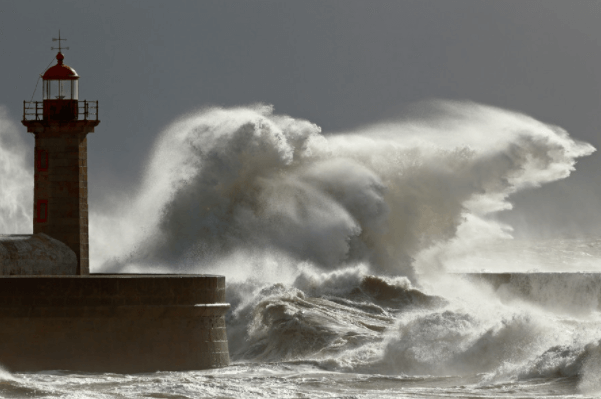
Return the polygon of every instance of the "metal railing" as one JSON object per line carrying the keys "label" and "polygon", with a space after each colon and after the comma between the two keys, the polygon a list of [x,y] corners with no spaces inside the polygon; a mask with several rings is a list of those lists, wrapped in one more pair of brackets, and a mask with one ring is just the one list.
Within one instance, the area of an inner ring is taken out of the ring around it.
{"label": "metal railing", "polygon": [[[98,101],[91,101],[83,100],[77,102],[77,114],[73,120],[87,120],[98,121]],[[44,101],[23,101],[23,121],[44,121]]]}
{"label": "metal railing", "polygon": [[32,120],[43,120],[43,102],[35,101],[23,101],[23,121]]}
{"label": "metal railing", "polygon": [[[78,102],[78,115],[82,115],[84,120],[98,120],[98,101],[90,101],[84,100]],[[81,120],[83,118],[77,118]]]}

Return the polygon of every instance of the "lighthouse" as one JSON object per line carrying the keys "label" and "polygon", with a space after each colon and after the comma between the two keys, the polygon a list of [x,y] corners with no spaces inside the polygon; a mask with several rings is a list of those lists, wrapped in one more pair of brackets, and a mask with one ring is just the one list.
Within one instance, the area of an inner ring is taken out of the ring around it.
{"label": "lighthouse", "polygon": [[79,100],[79,76],[74,69],[64,63],[62,40],[59,33],[56,64],[46,70],[42,77],[43,83],[43,101],[24,101],[22,122],[35,137],[33,225],[33,234],[43,233],[65,244],[74,251],[77,258],[76,275],[89,275],[88,202],[87,169],[87,133],[94,133],[94,129],[100,122],[98,118],[98,101]]}
{"label": "lighthouse", "polygon": [[98,124],[98,101],[79,100],[79,74],[65,63],[60,35],[56,63],[43,73],[43,101],[24,101],[22,122],[35,137],[33,234],[0,235],[0,365],[14,371],[71,370],[98,372],[140,372],[194,370],[228,366],[230,360],[225,320],[225,315],[230,306],[225,300],[225,276],[190,274],[112,274],[90,273],[88,254],[87,136]]}

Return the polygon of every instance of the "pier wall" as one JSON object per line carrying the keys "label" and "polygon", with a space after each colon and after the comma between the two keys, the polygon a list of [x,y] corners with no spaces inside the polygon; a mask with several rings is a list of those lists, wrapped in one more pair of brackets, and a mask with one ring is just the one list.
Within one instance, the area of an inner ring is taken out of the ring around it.
{"label": "pier wall", "polygon": [[514,273],[466,273],[460,274],[472,282],[489,285],[504,302],[522,301],[557,311],[572,314],[582,314],[590,312],[601,311],[601,273],[581,272],[536,272]]}
{"label": "pier wall", "polygon": [[0,276],[0,364],[13,371],[54,370],[58,369],[97,372],[119,372],[124,373],[204,369],[226,366],[230,363],[224,315],[230,307],[225,301],[225,277],[206,275],[90,275],[86,276]]}

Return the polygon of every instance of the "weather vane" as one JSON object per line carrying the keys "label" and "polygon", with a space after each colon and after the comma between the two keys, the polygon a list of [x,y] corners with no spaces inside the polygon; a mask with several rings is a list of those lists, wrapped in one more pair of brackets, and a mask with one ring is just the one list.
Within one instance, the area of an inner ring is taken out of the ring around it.
{"label": "weather vane", "polygon": [[[58,48],[52,47],[51,46],[51,50],[59,50],[59,52],[62,52],[63,48],[61,46],[61,41],[65,41],[68,39],[62,39],[60,35],[60,29],[59,32],[58,38],[52,38],[52,41],[58,41],[59,43],[59,44]],[[69,50],[69,47],[66,47],[63,49],[68,50]]]}

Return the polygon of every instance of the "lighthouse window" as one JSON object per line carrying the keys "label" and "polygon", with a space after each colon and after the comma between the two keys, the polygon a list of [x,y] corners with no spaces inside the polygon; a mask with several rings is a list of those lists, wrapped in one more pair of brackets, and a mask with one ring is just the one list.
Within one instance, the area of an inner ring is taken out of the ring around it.
{"label": "lighthouse window", "polygon": [[59,95],[59,82],[61,81],[55,80],[49,80],[45,82],[45,92],[44,99],[57,99]]}
{"label": "lighthouse window", "polygon": [[72,80],[71,83],[71,99],[78,99],[78,80]]}
{"label": "lighthouse window", "polygon": [[51,80],[47,82],[49,83],[48,98],[51,99],[58,99],[59,97],[59,82],[61,81],[55,80]]}
{"label": "lighthouse window", "polygon": [[38,200],[37,207],[37,221],[38,223],[42,223],[47,221],[48,213],[48,200]]}
{"label": "lighthouse window", "polygon": [[78,84],[77,80],[47,80],[44,84],[44,99],[48,99],[52,100],[57,99],[78,99]]}
{"label": "lighthouse window", "polygon": [[[67,91],[67,81],[59,81],[59,94],[58,98],[61,99],[65,99]],[[68,91],[70,92],[70,87]]]}
{"label": "lighthouse window", "polygon": [[48,169],[48,151],[44,150],[38,150],[38,157],[37,161],[38,171],[47,171]]}
{"label": "lighthouse window", "polygon": [[58,99],[68,99],[71,93],[70,94],[71,88],[70,90],[71,83],[70,85],[71,80],[60,80],[58,85],[58,93],[56,97]]}

